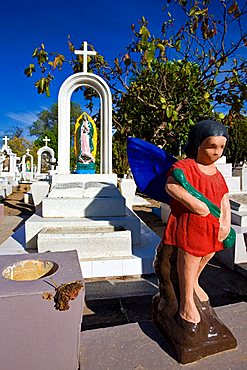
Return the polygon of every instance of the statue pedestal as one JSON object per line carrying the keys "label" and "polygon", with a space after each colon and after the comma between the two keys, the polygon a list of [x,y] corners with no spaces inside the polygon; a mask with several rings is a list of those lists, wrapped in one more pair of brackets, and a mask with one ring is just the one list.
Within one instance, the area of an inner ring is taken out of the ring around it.
{"label": "statue pedestal", "polygon": [[174,355],[178,362],[185,364],[193,362],[210,355],[220,352],[235,348],[237,345],[237,341],[230,331],[219,319],[216,313],[208,302],[201,302],[198,297],[194,294],[194,301],[200,314],[201,320],[198,324],[191,323],[183,319],[179,314],[179,292],[178,279],[176,271],[176,260],[177,248],[166,245],[160,245],[157,250],[157,253],[154,265],[159,281],[159,292],[153,298],[153,320],[169,344]]}

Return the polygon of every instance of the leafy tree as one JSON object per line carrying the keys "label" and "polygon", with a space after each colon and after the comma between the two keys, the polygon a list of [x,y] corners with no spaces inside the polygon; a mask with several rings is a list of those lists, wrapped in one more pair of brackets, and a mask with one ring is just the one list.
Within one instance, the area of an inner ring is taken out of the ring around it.
{"label": "leafy tree", "polygon": [[22,137],[12,136],[14,137],[11,137],[8,143],[9,146],[13,152],[14,153],[19,157],[21,158],[25,153],[26,155],[26,149],[30,149],[30,154],[32,154],[31,151],[32,147],[32,143],[29,142],[26,138]]}
{"label": "leafy tree", "polygon": [[[56,159],[57,158],[58,136],[58,104],[56,103],[52,105],[50,109],[44,110],[38,114],[38,120],[31,125],[29,129],[30,135],[40,136],[34,141],[34,144],[37,149],[44,146],[44,142],[43,140],[46,136],[50,139],[49,146],[54,149]],[[73,141],[74,126],[77,119],[82,113],[82,110],[80,105],[76,103],[71,102],[71,137]]]}
{"label": "leafy tree", "polygon": [[[230,125],[229,130],[229,146],[227,152],[227,157],[233,165],[242,161],[247,161],[247,147],[246,143],[247,133],[247,116],[245,116],[241,115],[241,116],[237,118],[234,125]],[[225,120],[227,124],[227,121],[231,122],[231,118],[230,120],[227,116]]]}
{"label": "leafy tree", "polygon": [[[90,72],[96,73],[103,77],[109,85],[113,94],[114,113],[113,122],[119,134],[113,139],[120,142],[118,146],[123,152],[127,135],[134,135],[145,138],[174,152],[179,141],[184,142],[190,126],[200,119],[206,117],[214,117],[216,110],[228,110],[228,125],[237,125],[237,119],[244,110],[247,96],[247,60],[243,57],[247,44],[247,33],[245,21],[247,5],[246,1],[226,0],[167,0],[164,9],[164,19],[159,36],[152,36],[148,26],[148,21],[143,17],[139,22],[139,26],[132,24],[133,40],[123,55],[115,58],[113,65],[109,65],[103,57],[98,54],[92,58],[88,57],[88,68]],[[75,48],[69,37],[68,42],[70,54],[69,59],[60,53],[50,53],[45,50],[44,44],[34,50],[33,56],[36,61],[25,70],[25,74],[29,77],[38,69],[41,73],[41,78],[35,83],[38,93],[49,95],[49,86],[54,77],[55,70],[60,70],[66,62],[70,62],[74,73],[83,71],[83,56],[73,54]],[[85,89],[84,94],[91,103],[94,96],[92,89]],[[173,14],[183,14],[176,18]],[[218,120],[222,118],[222,114],[217,116]]]}
{"label": "leafy tree", "polygon": [[152,64],[152,70],[148,69],[142,69],[139,75],[130,82],[127,93],[116,103],[115,120],[120,128],[120,131],[123,136],[140,136],[145,140],[153,142],[157,145],[164,146],[171,152],[178,154],[180,144],[184,144],[190,127],[200,119],[214,115],[210,101],[210,91],[206,84],[200,80],[200,71],[198,65],[184,60],[168,62],[164,63],[157,60]]}
{"label": "leafy tree", "polygon": [[[52,130],[55,134],[56,133],[58,128],[58,104],[56,103],[49,108],[51,109],[46,109],[37,114],[38,119],[29,127],[29,132],[31,136],[38,136],[42,135],[45,131],[51,132]],[[75,124],[77,118],[81,115],[82,111],[81,107],[79,104],[71,102],[71,120],[72,124]]]}

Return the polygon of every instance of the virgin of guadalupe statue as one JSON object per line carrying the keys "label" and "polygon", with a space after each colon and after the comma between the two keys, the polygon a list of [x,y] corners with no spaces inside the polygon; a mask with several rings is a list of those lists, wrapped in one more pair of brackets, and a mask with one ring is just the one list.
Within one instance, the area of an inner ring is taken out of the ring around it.
{"label": "virgin of guadalupe statue", "polygon": [[81,116],[77,119],[75,127],[75,134],[74,147],[76,159],[76,173],[95,173],[95,160],[97,141],[97,131],[96,126],[94,121],[87,113],[83,112]]}
{"label": "virgin of guadalupe statue", "polygon": [[26,172],[31,172],[31,164],[30,160],[27,160],[26,163]]}

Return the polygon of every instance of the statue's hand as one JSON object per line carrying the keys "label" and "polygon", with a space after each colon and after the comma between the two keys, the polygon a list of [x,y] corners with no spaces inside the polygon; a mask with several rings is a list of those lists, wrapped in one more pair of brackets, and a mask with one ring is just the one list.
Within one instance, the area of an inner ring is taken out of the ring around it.
{"label": "statue's hand", "polygon": [[223,242],[227,237],[230,231],[230,227],[228,226],[220,225],[218,235],[218,240],[221,242]]}
{"label": "statue's hand", "polygon": [[197,214],[204,217],[208,216],[210,213],[210,211],[207,205],[204,203],[200,201],[198,201]]}

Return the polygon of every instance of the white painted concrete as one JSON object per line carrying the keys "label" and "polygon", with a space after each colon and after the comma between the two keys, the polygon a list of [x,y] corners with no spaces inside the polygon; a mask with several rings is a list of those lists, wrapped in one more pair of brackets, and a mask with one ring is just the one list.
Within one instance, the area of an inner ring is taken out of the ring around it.
{"label": "white painted concrete", "polygon": [[232,177],[232,164],[230,163],[215,163],[217,168],[221,173],[223,176],[224,177]]}
{"label": "white painted concrete", "polygon": [[216,257],[219,261],[227,266],[232,269],[234,269],[234,264],[245,263],[247,263],[247,249],[246,251],[247,245],[246,246],[247,240],[247,227],[241,227],[237,225],[232,225],[236,232],[236,242],[234,247],[229,249],[226,249],[222,251],[216,253]]}
{"label": "white painted concrete", "polygon": [[246,191],[247,193],[247,167],[245,164],[245,166],[233,169],[233,176],[236,177],[234,176],[240,177],[240,187],[241,191]]}
{"label": "white painted concrete", "polygon": [[44,198],[42,202],[42,216],[45,218],[59,218],[90,217],[121,217],[125,216],[125,199],[121,196],[111,198],[99,198],[101,197],[89,198]]}
{"label": "white painted concrete", "polygon": [[47,195],[49,191],[50,187],[49,183],[45,181],[39,181],[32,183],[30,187],[34,204],[36,206],[40,205],[42,201]]}
{"label": "white painted concrete", "polygon": [[66,227],[64,228],[44,228],[38,235],[38,252],[44,252],[49,251],[53,252],[58,251],[77,250],[79,258],[111,258],[126,257],[132,255],[131,237],[131,233],[129,230],[117,231],[113,230],[109,231],[106,226],[106,230],[104,227],[95,229],[93,228]]}
{"label": "white painted concrete", "polygon": [[26,239],[27,249],[37,249],[37,236],[40,231],[44,228],[49,227],[53,228],[58,227],[64,228],[65,227],[97,227],[95,226],[102,227],[109,225],[116,227],[120,227],[131,231],[132,245],[140,244],[140,219],[132,212],[128,209],[126,209],[126,215],[122,217],[104,217],[103,219],[83,218],[44,218],[39,215],[35,214],[30,217],[25,223],[25,235]]}
{"label": "white painted concrete", "polygon": [[136,189],[137,188],[134,180],[132,179],[122,179],[120,180],[119,181],[119,187],[121,194],[122,194],[126,201],[126,206],[131,209],[132,209],[133,204],[135,195]]}
{"label": "white painted concrete", "polygon": [[59,174],[55,174],[53,175],[52,176],[52,187],[57,183],[62,183],[89,182],[96,182],[111,183],[115,185],[117,188],[117,175],[115,174],[71,174],[67,175]]}

